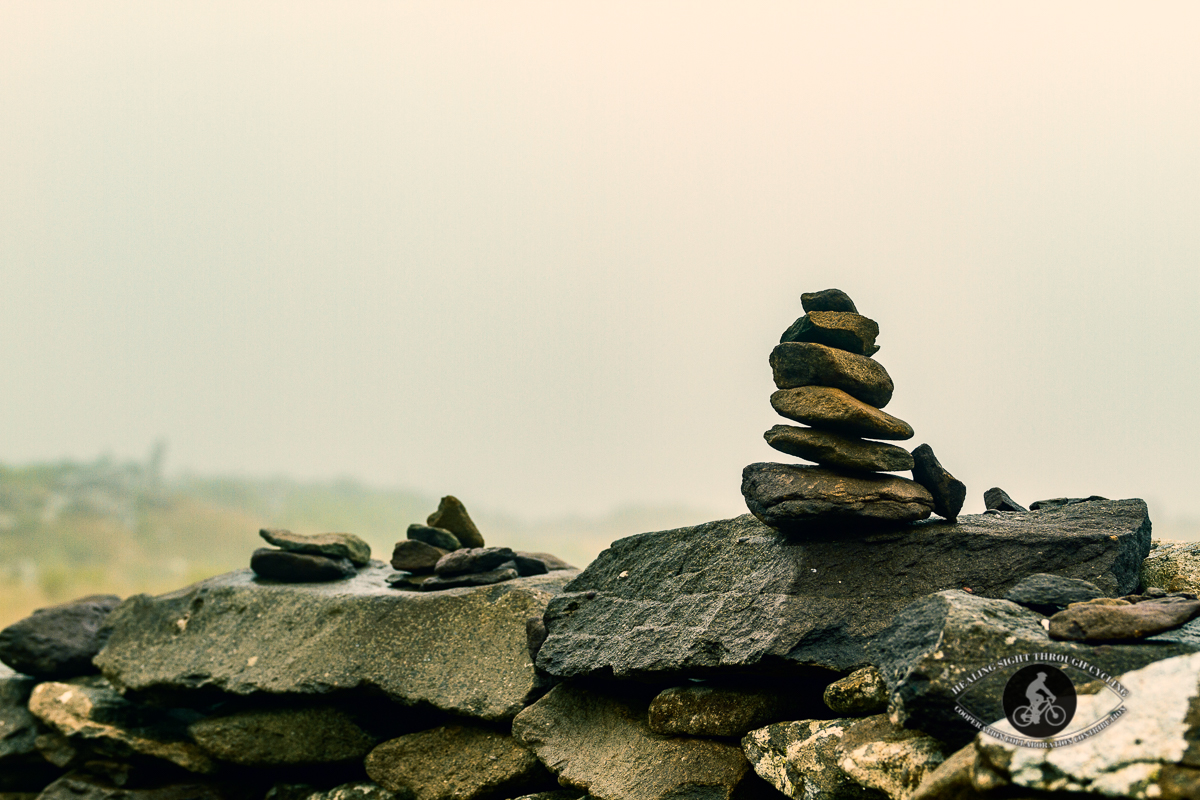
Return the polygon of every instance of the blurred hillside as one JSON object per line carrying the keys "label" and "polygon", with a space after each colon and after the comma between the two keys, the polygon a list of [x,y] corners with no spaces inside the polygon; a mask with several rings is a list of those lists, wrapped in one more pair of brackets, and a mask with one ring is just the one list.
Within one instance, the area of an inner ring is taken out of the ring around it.
{"label": "blurred hillside", "polygon": [[[386,561],[411,522],[422,522],[436,509],[439,498],[402,490],[373,488],[351,480],[303,483],[283,478],[265,479],[185,475],[168,479],[162,475],[163,450],[159,447],[145,463],[101,459],[94,462],[0,466],[0,628],[23,617],[36,608],[93,593],[129,594],[167,592],[215,574],[245,567],[254,548],[266,545],[256,534],[261,527],[280,527],[303,533],[347,530],[370,542],[375,557]],[[613,540],[636,533],[699,523],[713,517],[691,508],[625,509],[600,518],[574,518],[531,522],[473,507],[470,497],[462,497],[489,544],[552,553],[583,567]]]}

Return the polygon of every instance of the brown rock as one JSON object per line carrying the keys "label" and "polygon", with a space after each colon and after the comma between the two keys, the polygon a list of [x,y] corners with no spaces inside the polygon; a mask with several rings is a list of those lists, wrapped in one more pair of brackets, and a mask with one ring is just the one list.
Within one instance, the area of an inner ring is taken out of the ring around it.
{"label": "brown rock", "polygon": [[462,502],[453,496],[444,496],[441,501],[437,510],[427,518],[427,524],[432,527],[441,528],[453,534],[465,548],[480,548],[485,546],[484,538],[468,514]]}
{"label": "brown rock", "polygon": [[831,683],[824,692],[824,702],[828,708],[839,715],[848,716],[864,716],[881,713],[887,710],[889,695],[886,683],[876,668],[872,666],[857,670],[846,677]]}
{"label": "brown rock", "polygon": [[914,463],[912,469],[913,479],[929,491],[934,500],[934,512],[950,521],[956,520],[965,500],[966,492],[965,484],[946,471],[928,444],[922,444],[912,452]]}
{"label": "brown rock", "polygon": [[781,337],[780,343],[793,342],[809,342],[821,344],[863,356],[871,356],[880,349],[874,342],[879,332],[878,324],[869,318],[850,312],[826,311],[809,312],[790,326]]}
{"label": "brown rock", "polygon": [[376,742],[342,711],[332,707],[309,708],[274,708],[250,710],[196,721],[189,728],[189,733],[198,745],[212,757],[228,762],[248,766],[298,765],[331,763],[359,759],[368,753]]}
{"label": "brown rock", "polygon": [[743,469],[742,492],[750,511],[765,524],[782,531],[812,530],[806,523],[823,520],[830,521],[854,518],[877,522],[909,522],[929,517],[934,503],[927,490],[910,480],[896,476],[876,474],[844,474],[826,468],[770,463],[755,463]]}
{"label": "brown rock", "polygon": [[284,529],[260,529],[260,536],[269,543],[286,551],[311,555],[325,556],[332,559],[346,558],[356,566],[365,566],[370,562],[371,547],[359,537],[353,534],[340,532],[309,535],[297,534]]}
{"label": "brown rock", "polygon": [[669,688],[659,693],[650,703],[648,717],[650,729],[658,734],[730,737],[739,737],[751,730],[776,721],[802,716],[815,710],[802,694],[791,688],[763,688],[699,685],[694,684]]}
{"label": "brown rock", "polygon": [[872,359],[820,344],[791,342],[777,345],[771,353],[770,360],[776,386],[781,390],[805,386],[827,386],[837,388],[876,408],[884,408],[890,400],[895,386],[886,370],[877,362]]}
{"label": "brown rock", "polygon": [[396,543],[390,563],[394,569],[406,571],[416,574],[432,573],[439,560],[450,552],[415,539],[406,539]]}
{"label": "brown rock", "polygon": [[844,436],[830,432],[777,424],[764,434],[767,443],[776,450],[826,466],[860,471],[881,472],[908,470],[913,469],[913,457],[901,447]]}
{"label": "brown rock", "polygon": [[1070,607],[1053,615],[1049,620],[1049,634],[1051,638],[1061,640],[1099,642],[1124,641],[1140,639],[1179,627],[1200,614],[1200,600],[1177,596],[1169,596],[1125,605],[1110,605],[1093,602],[1073,603]]}
{"label": "brown rock", "polygon": [[848,436],[892,440],[910,439],[914,433],[912,427],[902,420],[856,399],[840,389],[823,386],[806,386],[776,391],[771,395],[771,405],[781,416],[810,425],[815,428]]}
{"label": "brown rock", "polygon": [[485,728],[455,725],[442,727],[407,735],[383,743],[370,752],[365,761],[365,768],[370,778],[385,788],[411,800],[474,800],[478,798],[509,797],[543,788],[553,788],[553,781],[535,755],[511,737]]}
{"label": "brown rock", "polygon": [[259,548],[252,554],[250,567],[257,576],[269,580],[294,583],[323,582],[346,579],[354,576],[356,571],[351,561],[344,558],[332,558],[269,548]]}
{"label": "brown rock", "polygon": [[853,301],[845,292],[839,289],[833,288],[812,293],[802,293],[801,298],[802,308],[809,313],[816,311],[833,311],[858,313]]}

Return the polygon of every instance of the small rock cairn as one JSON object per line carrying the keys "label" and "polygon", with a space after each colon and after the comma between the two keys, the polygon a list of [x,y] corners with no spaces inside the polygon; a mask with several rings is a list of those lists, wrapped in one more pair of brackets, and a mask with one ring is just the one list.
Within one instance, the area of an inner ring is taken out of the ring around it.
{"label": "small rock cairn", "polygon": [[[927,518],[933,510],[952,522],[957,517],[965,497],[965,486],[942,468],[929,445],[922,445],[911,453],[901,447],[876,440],[907,440],[914,436],[913,428],[906,422],[881,410],[891,400],[894,385],[885,368],[871,357],[880,349],[874,342],[880,331],[877,322],[859,314],[851,297],[837,288],[801,295],[805,314],[786,330],[769,358],[778,390],[771,397],[771,405],[781,416],[809,426],[776,425],[764,434],[769,445],[779,451],[814,462],[817,466],[759,462],[744,468],[742,491],[751,512],[766,524],[781,530],[800,530],[816,521],[863,521],[905,523]],[[884,473],[912,470],[914,480]]]}

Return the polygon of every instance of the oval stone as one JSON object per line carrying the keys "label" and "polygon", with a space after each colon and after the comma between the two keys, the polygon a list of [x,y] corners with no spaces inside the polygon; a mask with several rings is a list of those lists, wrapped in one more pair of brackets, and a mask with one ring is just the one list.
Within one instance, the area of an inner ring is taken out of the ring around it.
{"label": "oval stone", "polygon": [[805,386],[822,386],[835,387],[876,408],[883,408],[890,400],[895,387],[885,368],[873,359],[817,343],[801,342],[788,342],[777,345],[771,353],[770,360],[776,386],[781,390]]}
{"label": "oval stone", "polygon": [[771,395],[771,405],[781,416],[810,425],[815,428],[835,432],[843,435],[877,439],[902,440],[912,438],[914,434],[912,427],[902,420],[856,399],[840,389],[822,386],[805,386],[777,391]]}
{"label": "oval stone", "polygon": [[763,435],[767,443],[776,450],[823,465],[870,472],[887,472],[913,470],[914,457],[906,450],[898,446],[849,437],[830,432],[785,425],[775,425]]}

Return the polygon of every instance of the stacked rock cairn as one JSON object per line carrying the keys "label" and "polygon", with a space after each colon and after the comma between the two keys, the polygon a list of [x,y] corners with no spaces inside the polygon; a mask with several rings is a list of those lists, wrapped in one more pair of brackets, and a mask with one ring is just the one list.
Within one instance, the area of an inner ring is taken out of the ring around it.
{"label": "stacked rock cairn", "polygon": [[[951,522],[957,517],[965,497],[965,486],[942,468],[928,444],[913,451],[877,440],[907,440],[915,435],[912,426],[882,410],[892,398],[894,385],[885,368],[874,359],[879,325],[859,313],[849,295],[836,288],[802,295],[804,315],[786,330],[769,358],[778,390],[771,397],[771,405],[781,416],[808,426],[776,425],[764,434],[769,445],[779,451],[816,463],[816,466],[759,462],[744,468],[742,491],[750,511],[764,523],[779,530],[798,530],[819,521],[846,522],[906,523],[927,518],[934,511]],[[913,480],[885,473],[911,470]]]}
{"label": "stacked rock cairn", "polygon": [[571,568],[568,564],[550,554],[518,552],[508,547],[486,547],[484,539],[461,501],[452,495],[442,499],[436,512],[429,516],[425,524],[414,523],[408,527],[406,539],[396,543],[390,564],[398,573],[388,578],[389,584],[398,589],[418,589],[424,591],[495,584],[519,577],[545,574],[551,570]]}

